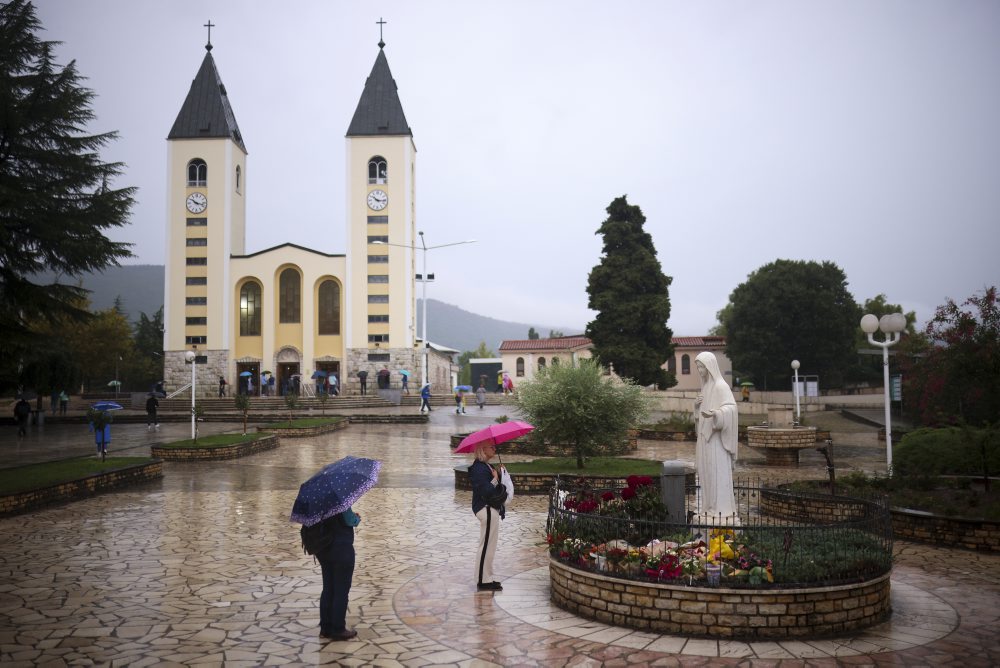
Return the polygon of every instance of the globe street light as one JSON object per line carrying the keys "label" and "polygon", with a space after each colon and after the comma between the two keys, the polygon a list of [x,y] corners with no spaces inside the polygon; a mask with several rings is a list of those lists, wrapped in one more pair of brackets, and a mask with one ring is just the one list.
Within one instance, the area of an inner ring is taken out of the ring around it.
{"label": "globe street light", "polygon": [[196,398],[196,353],[190,350],[185,353],[185,360],[191,364],[191,437],[193,441],[196,437],[196,426],[195,422],[196,418],[195,402]]}
{"label": "globe street light", "polygon": [[[884,314],[880,319],[872,314],[867,314],[861,319],[860,326],[865,333],[870,344],[880,347],[883,353],[884,408],[885,414],[885,429],[887,470],[891,475],[892,469],[891,410],[889,390],[889,363],[888,348],[897,343],[900,339],[901,332],[906,328],[906,317],[901,313]],[[874,339],[875,330],[881,330],[885,336],[885,340],[880,342]]]}
{"label": "globe street light", "polygon": [[799,424],[801,420],[799,398],[799,390],[798,369],[800,368],[800,364],[798,360],[794,360],[790,363],[794,373],[794,391],[796,414],[796,420]]}
{"label": "globe street light", "polygon": [[[423,283],[422,294],[422,327],[423,357],[422,380],[421,387],[427,384],[429,376],[428,357],[429,343],[427,339],[427,297],[426,293],[427,283],[431,279],[427,273],[427,251],[450,246],[476,243],[476,239],[448,243],[431,246],[427,246],[425,240],[423,231],[418,232],[421,243],[420,249],[423,253],[423,273],[419,280]],[[380,241],[373,241],[371,244],[393,246],[414,250],[418,249],[415,245],[396,244]]]}

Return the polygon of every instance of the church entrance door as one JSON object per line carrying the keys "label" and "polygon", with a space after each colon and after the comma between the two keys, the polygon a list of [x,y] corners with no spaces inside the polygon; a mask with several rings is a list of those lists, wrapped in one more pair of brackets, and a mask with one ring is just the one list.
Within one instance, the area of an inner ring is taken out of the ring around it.
{"label": "church entrance door", "polygon": [[292,363],[283,363],[278,363],[277,370],[277,377],[276,381],[279,394],[283,396],[290,391],[298,395],[298,389],[301,382],[300,371],[300,365],[298,362]]}

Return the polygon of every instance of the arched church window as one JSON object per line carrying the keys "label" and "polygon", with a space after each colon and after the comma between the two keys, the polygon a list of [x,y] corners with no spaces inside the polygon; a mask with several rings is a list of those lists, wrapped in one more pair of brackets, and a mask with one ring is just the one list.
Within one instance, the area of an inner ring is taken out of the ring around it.
{"label": "arched church window", "polygon": [[241,192],[241,168],[238,164],[235,169],[235,188],[237,192]]}
{"label": "arched church window", "polygon": [[551,362],[552,366],[558,366],[560,363],[560,358],[554,356],[553,358],[552,356]]}
{"label": "arched church window", "polygon": [[538,360],[537,367],[538,365],[538,370],[540,371],[546,368],[546,361],[544,357],[540,357]]}
{"label": "arched church window", "polygon": [[523,377],[524,373],[525,365],[524,358],[518,357],[516,360],[516,377]]}
{"label": "arched church window", "polygon": [[682,375],[689,375],[691,371],[690,368],[690,355],[684,354],[681,358],[681,371]]}
{"label": "arched church window", "polygon": [[338,283],[332,280],[326,280],[320,284],[318,292],[318,335],[340,335],[340,291]]}
{"label": "arched church window", "polygon": [[240,291],[240,336],[261,336],[261,286],[257,283],[252,281],[244,284]]}
{"label": "arched church window", "polygon": [[207,165],[205,161],[197,157],[189,162],[187,168],[187,185],[191,187],[207,185]]}
{"label": "arched church window", "polygon": [[375,156],[369,160],[368,167],[368,184],[383,184],[387,183],[387,161],[381,156]]}
{"label": "arched church window", "polygon": [[294,269],[288,268],[281,272],[279,280],[279,323],[301,323],[301,310],[300,306],[301,296],[301,281],[299,273]]}

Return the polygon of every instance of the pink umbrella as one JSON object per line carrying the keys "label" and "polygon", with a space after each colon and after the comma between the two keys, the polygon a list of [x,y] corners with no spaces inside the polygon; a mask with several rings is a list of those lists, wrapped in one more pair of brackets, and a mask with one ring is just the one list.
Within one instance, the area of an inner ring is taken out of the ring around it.
{"label": "pink umbrella", "polygon": [[533,430],[534,426],[524,422],[516,421],[509,421],[491,425],[464,438],[454,452],[458,454],[472,452],[481,443],[489,443],[495,445],[512,440]]}

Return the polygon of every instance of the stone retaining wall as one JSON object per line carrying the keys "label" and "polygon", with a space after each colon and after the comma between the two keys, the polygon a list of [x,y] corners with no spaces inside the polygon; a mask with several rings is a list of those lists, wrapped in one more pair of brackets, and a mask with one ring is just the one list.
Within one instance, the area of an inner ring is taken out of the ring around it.
{"label": "stone retaining wall", "polygon": [[1000,552],[1000,522],[939,516],[934,514],[910,509],[892,508],[891,513],[894,538],[926,542],[951,547],[959,547],[979,551]]}
{"label": "stone retaining wall", "polygon": [[871,504],[860,500],[832,496],[827,499],[789,493],[778,490],[762,490],[760,498],[760,511],[763,515],[803,522],[820,523],[837,523],[860,519],[868,518]]}
{"label": "stone retaining wall", "polygon": [[242,457],[277,448],[281,442],[277,435],[273,435],[252,441],[224,446],[212,447],[180,447],[170,448],[151,446],[152,456],[171,461],[213,461],[233,459]]}
{"label": "stone retaining wall", "polygon": [[281,437],[287,437],[291,438],[313,436],[338,431],[347,428],[350,424],[349,419],[343,419],[338,422],[315,426],[298,428],[290,427],[286,428],[276,427],[271,428],[261,427],[256,428],[258,433],[266,433]]}
{"label": "stone retaining wall", "polygon": [[741,589],[696,587],[627,581],[577,569],[555,559],[550,559],[551,598],[555,605],[580,616],[613,625],[654,632],[718,638],[765,639],[782,639],[836,635],[869,627],[884,621],[890,613],[890,578],[888,574],[867,582],[847,585],[801,589]]}
{"label": "stone retaining wall", "polygon": [[[893,538],[929,543],[949,547],[957,547],[979,551],[1000,552],[1000,522],[978,519],[955,518],[906,508],[890,508]],[[760,505],[762,513],[797,521],[823,522],[859,519],[866,517],[868,505],[864,502],[828,501],[820,497],[810,497],[799,495],[786,495],[777,490],[773,492],[762,491]]]}
{"label": "stone retaining wall", "polygon": [[9,495],[0,496],[0,516],[15,515],[55,503],[70,501],[159,479],[163,477],[163,462],[158,460],[139,465],[123,467],[98,474],[48,487]]}

